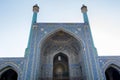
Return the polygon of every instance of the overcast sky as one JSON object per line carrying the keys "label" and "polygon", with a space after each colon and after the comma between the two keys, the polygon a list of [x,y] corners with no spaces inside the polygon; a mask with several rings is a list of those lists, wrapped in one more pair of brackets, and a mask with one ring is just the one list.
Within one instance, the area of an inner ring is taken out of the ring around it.
{"label": "overcast sky", "polygon": [[83,17],[80,9],[83,3],[84,4],[88,7],[88,15],[93,38],[96,49],[97,47],[98,55],[120,55],[120,0],[114,0],[116,1],[110,0],[1,0],[0,3],[0,57],[20,57],[24,56],[24,52],[27,45],[28,39],[31,23],[33,11],[32,13],[32,6],[37,3],[38,4],[40,8],[40,12],[38,14],[38,22],[78,22],[82,23],[83,21]]}

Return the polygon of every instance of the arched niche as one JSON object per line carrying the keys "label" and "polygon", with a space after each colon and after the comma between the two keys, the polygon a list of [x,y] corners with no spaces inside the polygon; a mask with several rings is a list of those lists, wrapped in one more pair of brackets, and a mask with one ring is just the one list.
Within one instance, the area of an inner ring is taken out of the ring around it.
{"label": "arched niche", "polygon": [[105,70],[105,74],[106,80],[120,80],[120,70],[117,66],[112,64],[113,65],[111,65]]}
{"label": "arched niche", "polygon": [[53,80],[69,80],[69,72],[68,59],[67,55],[64,54],[60,52],[61,53],[59,53],[54,56],[53,63]]}
{"label": "arched niche", "polygon": [[[70,35],[72,34],[68,32],[63,30],[56,30],[58,31],[53,31],[55,32],[51,34],[47,34],[50,35],[46,37],[48,38],[45,38],[43,42],[40,44],[42,44],[41,47],[42,53],[41,53],[42,55],[45,50],[46,52],[45,53],[48,53],[47,50],[44,49],[48,48],[46,49],[50,48],[52,48],[48,50],[50,50],[54,48],[54,47],[58,48],[59,47],[60,48],[65,47],[65,43],[67,47],[69,45],[70,48],[73,49],[75,50],[73,51],[80,51],[80,48],[81,50],[83,46],[81,45],[81,41],[77,39],[74,35]],[[76,52],[77,54],[79,53],[77,52]],[[43,54],[45,55],[47,54]]]}
{"label": "arched niche", "polygon": [[[79,79],[83,75],[81,74],[85,75],[84,72],[84,66],[83,51],[83,45],[82,45],[80,40],[70,33],[63,30],[58,30],[48,36],[44,40],[41,44],[40,51],[41,49],[40,55],[41,59],[40,57],[40,72],[41,72],[40,74],[42,79],[44,79],[53,78],[54,74],[53,75],[54,71],[53,73],[54,69],[53,71],[54,64],[54,60],[55,56],[59,53],[62,53],[67,56],[68,61],[66,62],[68,62],[68,66],[69,70],[68,73],[70,77],[71,75],[71,79]],[[64,66],[63,64],[59,64],[59,66],[63,67]]]}
{"label": "arched niche", "polygon": [[6,67],[0,71],[0,80],[18,80],[18,74],[13,68],[8,66],[9,67]]}

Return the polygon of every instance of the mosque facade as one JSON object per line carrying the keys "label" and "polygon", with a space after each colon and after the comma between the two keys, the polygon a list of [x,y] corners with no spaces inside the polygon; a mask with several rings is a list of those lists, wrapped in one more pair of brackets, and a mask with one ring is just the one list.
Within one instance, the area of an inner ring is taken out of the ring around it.
{"label": "mosque facade", "polygon": [[33,15],[32,22],[29,39],[27,48],[26,48],[24,57],[8,58],[0,58],[0,80],[120,80],[120,56],[98,56],[96,48],[95,48],[92,36],[88,18],[87,13],[87,6],[83,5],[81,8],[81,12],[83,13],[83,17],[84,21],[83,23],[41,23],[37,22],[37,13],[39,12],[39,8],[36,4],[33,7]]}

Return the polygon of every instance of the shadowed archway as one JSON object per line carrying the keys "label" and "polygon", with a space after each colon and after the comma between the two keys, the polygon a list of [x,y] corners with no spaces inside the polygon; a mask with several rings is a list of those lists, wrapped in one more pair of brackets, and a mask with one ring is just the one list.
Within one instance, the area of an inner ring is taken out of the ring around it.
{"label": "shadowed archway", "polygon": [[61,53],[59,53],[55,55],[53,61],[53,80],[69,80],[69,71],[68,62],[68,58],[65,54]]}
{"label": "shadowed archway", "polygon": [[111,67],[107,68],[105,72],[106,80],[120,80],[120,72],[116,69],[115,68],[110,66]]}
{"label": "shadowed archway", "polygon": [[5,70],[0,76],[0,80],[17,80],[18,76],[17,72],[12,69],[7,69],[9,70]]}

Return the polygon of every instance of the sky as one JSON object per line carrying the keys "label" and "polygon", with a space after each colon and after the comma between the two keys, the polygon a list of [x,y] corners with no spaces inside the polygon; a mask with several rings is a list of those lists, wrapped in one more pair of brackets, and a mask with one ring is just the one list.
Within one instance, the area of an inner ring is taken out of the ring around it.
{"label": "sky", "polygon": [[40,8],[40,10],[38,14],[38,18],[37,22],[53,22],[51,23],[58,22],[76,22],[83,23],[83,17],[80,9],[83,3],[84,4],[88,7],[88,12],[87,12],[89,19],[91,29],[94,42],[95,46],[97,49],[98,55],[103,56],[116,56],[120,55],[120,9],[120,0],[114,0],[116,1],[110,0],[1,0],[0,3],[0,57],[23,57],[24,55],[25,49],[27,46],[30,29],[32,18],[33,13],[32,11],[32,7],[34,4],[38,4]]}

